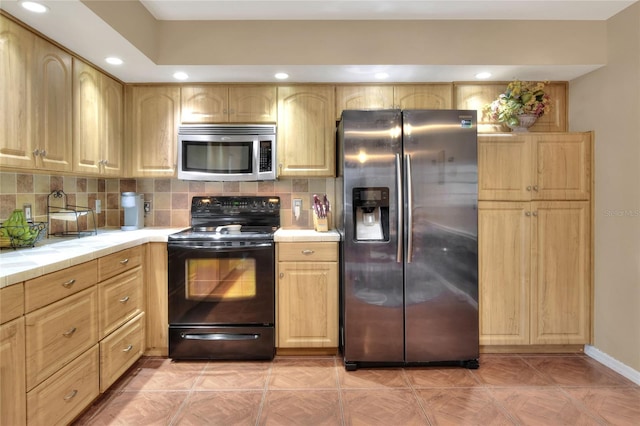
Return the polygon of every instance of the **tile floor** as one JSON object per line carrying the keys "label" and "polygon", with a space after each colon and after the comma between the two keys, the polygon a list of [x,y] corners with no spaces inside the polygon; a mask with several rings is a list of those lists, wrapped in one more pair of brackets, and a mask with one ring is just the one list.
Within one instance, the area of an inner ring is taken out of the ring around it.
{"label": "tile floor", "polygon": [[75,422],[79,425],[368,425],[640,425],[640,387],[586,356],[572,355],[482,355],[478,371],[455,368],[406,368],[362,369],[346,373],[340,357],[277,357],[271,362],[175,362],[161,358],[142,358]]}

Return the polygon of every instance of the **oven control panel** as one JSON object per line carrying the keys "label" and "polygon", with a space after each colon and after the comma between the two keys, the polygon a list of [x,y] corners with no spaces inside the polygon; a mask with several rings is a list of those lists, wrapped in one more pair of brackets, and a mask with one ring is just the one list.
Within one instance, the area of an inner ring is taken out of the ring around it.
{"label": "oven control panel", "polygon": [[214,214],[219,213],[253,213],[257,212],[270,213],[279,212],[280,206],[280,198],[276,196],[255,196],[247,197],[225,196],[198,196],[192,198],[191,213],[210,213]]}

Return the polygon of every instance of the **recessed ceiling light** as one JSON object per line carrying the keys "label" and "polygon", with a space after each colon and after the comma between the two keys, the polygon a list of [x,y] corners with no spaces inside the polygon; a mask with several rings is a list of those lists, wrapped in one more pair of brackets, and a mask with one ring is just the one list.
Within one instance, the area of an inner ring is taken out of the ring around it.
{"label": "recessed ceiling light", "polygon": [[385,72],[379,72],[374,75],[376,79],[387,79],[389,76],[389,74]]}
{"label": "recessed ceiling light", "polygon": [[189,78],[188,74],[184,72],[178,71],[180,72],[175,72],[173,75],[174,78],[178,80],[185,80]]}
{"label": "recessed ceiling light", "polygon": [[280,73],[277,73],[273,76],[277,79],[282,80],[289,78],[289,76],[288,74],[283,72],[278,72]]}
{"label": "recessed ceiling light", "polygon": [[106,62],[112,65],[119,65],[123,64],[123,60],[117,57],[108,57],[104,59]]}
{"label": "recessed ceiling light", "polygon": [[34,2],[30,1],[25,1],[21,3],[22,7],[32,12],[39,13],[45,13],[48,9],[46,6],[39,3]]}
{"label": "recessed ceiling light", "polygon": [[475,75],[476,80],[477,79],[486,79],[491,77],[493,75],[489,72],[481,72]]}

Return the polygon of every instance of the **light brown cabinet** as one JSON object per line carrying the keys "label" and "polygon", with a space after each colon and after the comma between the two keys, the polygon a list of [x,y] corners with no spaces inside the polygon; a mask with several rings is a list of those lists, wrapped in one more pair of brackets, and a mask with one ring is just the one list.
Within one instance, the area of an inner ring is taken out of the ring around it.
{"label": "light brown cabinet", "polygon": [[141,312],[104,339],[100,341],[100,392],[104,392],[134,363],[140,358],[144,352],[145,336],[145,322],[144,313]]}
{"label": "light brown cabinet", "polygon": [[[454,104],[456,109],[477,110],[478,126],[479,132],[501,132],[509,129],[506,126],[491,120],[483,111],[484,106],[497,99],[500,94],[505,92],[508,82],[492,82],[488,83],[454,83]],[[551,111],[539,118],[529,130],[533,132],[564,132],[568,131],[567,114],[567,82],[551,82],[545,86],[545,92],[549,95],[551,103]]]}
{"label": "light brown cabinet", "polygon": [[25,336],[24,317],[20,317],[0,326],[0,417],[2,424],[20,426],[26,424],[25,364]]}
{"label": "light brown cabinet", "polygon": [[140,266],[102,282],[98,285],[99,307],[99,338],[102,339],[117,329],[125,322],[130,320],[142,312],[144,308],[143,299],[143,276],[141,267]]}
{"label": "light brown cabinet", "polygon": [[235,86],[203,84],[199,85],[186,85],[181,87],[181,123],[241,123],[276,122],[276,86],[270,85],[239,85]]}
{"label": "light brown cabinet", "polygon": [[278,176],[285,177],[305,176],[310,177],[331,177],[335,176],[335,86],[319,85],[317,86],[278,86]]}
{"label": "light brown cabinet", "polygon": [[146,351],[147,355],[156,356],[168,356],[168,308],[167,275],[168,262],[167,243],[156,243],[152,242],[147,245],[145,268],[145,280],[146,286],[145,290],[146,300]]}
{"label": "light brown cabinet", "polygon": [[278,243],[277,282],[277,348],[338,348],[338,244],[332,242],[310,243]]}
{"label": "light brown cabinet", "polygon": [[591,337],[591,178],[591,134],[554,134],[505,135],[483,136],[479,138],[479,191],[481,200],[479,204],[479,252],[480,344],[487,346],[552,345],[582,345],[589,342]]}
{"label": "light brown cabinet", "polygon": [[125,105],[126,117],[125,123],[127,144],[130,148],[129,154],[129,173],[131,177],[175,177],[177,167],[177,135],[180,122],[180,86],[137,86],[126,87]]}
{"label": "light brown cabinet", "polygon": [[124,96],[122,84],[112,79],[86,63],[74,58],[73,63],[74,111],[74,130],[73,147],[74,171],[87,174],[119,175],[123,172],[122,161],[122,153],[124,130]]}
{"label": "light brown cabinet", "polygon": [[336,107],[337,119],[340,119],[343,110],[352,109],[440,109],[451,109],[453,104],[453,85],[449,83],[430,83],[432,84],[398,85],[386,85],[374,86],[366,85],[336,86]]}
{"label": "light brown cabinet", "polygon": [[0,79],[4,82],[0,87],[0,100],[3,112],[0,116],[0,165],[14,168],[41,169],[55,171],[68,172],[72,170],[72,104],[71,93],[72,79],[71,56],[62,50],[1,15],[0,20],[4,29],[0,36]]}
{"label": "light brown cabinet", "polygon": [[496,135],[480,135],[478,139],[478,188],[480,200],[506,200],[510,201],[549,200],[590,200],[591,182],[591,133],[530,133],[524,134],[508,133]]}

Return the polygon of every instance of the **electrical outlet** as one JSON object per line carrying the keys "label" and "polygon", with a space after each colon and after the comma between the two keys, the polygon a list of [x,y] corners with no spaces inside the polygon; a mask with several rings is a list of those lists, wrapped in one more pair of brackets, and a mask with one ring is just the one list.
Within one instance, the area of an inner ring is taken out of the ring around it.
{"label": "electrical outlet", "polygon": [[294,199],[293,200],[293,213],[296,220],[298,220],[300,216],[300,214],[302,210],[302,199],[298,198]]}
{"label": "electrical outlet", "polygon": [[101,212],[101,200],[96,199],[95,202],[95,209],[94,209],[96,214],[100,214]]}
{"label": "electrical outlet", "polygon": [[150,213],[151,209],[151,202],[149,201],[145,201],[144,204],[144,212],[146,213]]}

